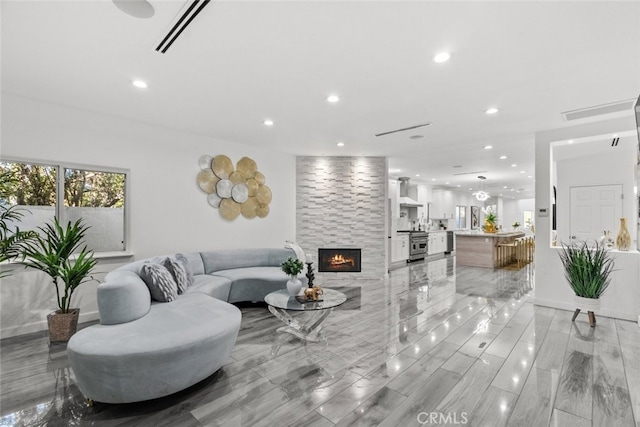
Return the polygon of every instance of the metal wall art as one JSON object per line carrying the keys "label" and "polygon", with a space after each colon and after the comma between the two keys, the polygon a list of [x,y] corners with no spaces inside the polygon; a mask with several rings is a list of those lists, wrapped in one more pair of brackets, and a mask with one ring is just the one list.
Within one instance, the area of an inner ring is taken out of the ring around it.
{"label": "metal wall art", "polygon": [[240,214],[249,219],[257,217],[264,218],[269,214],[269,205],[272,199],[271,189],[265,185],[265,176],[258,169],[255,161],[247,157],[242,157],[235,166],[229,157],[225,155],[218,155],[214,157],[209,155],[204,155],[199,158],[198,164],[201,170],[197,176],[197,182],[200,189],[208,194],[208,203],[219,210],[222,217],[228,220],[235,220]]}

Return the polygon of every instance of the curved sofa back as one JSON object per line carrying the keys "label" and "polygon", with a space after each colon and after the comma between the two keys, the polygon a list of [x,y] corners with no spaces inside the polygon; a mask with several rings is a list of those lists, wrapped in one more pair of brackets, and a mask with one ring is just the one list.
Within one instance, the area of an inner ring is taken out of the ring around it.
{"label": "curved sofa back", "polygon": [[[125,323],[138,319],[146,315],[151,308],[152,303],[149,289],[139,275],[142,265],[147,261],[159,262],[166,257],[154,257],[146,259],[138,260],[122,266],[107,274],[104,282],[98,285],[97,296],[101,324],[106,325]],[[210,274],[219,271],[250,267],[278,267],[290,257],[295,257],[295,253],[292,249],[282,248],[264,248],[260,249],[244,249],[216,250],[204,252],[184,253],[188,268],[194,275]]]}
{"label": "curved sofa back", "polygon": [[209,251],[200,253],[204,267],[204,274],[210,274],[218,271],[250,267],[279,267],[289,257],[295,257],[295,253],[292,249],[282,248],[263,248],[259,249],[242,249],[220,250]]}

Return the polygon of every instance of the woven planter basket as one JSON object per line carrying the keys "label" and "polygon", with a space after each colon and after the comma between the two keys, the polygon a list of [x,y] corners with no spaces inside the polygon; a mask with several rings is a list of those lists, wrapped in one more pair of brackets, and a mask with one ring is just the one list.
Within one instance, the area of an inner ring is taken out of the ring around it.
{"label": "woven planter basket", "polygon": [[62,313],[58,310],[47,315],[48,326],[49,330],[50,342],[65,342],[69,340],[72,335],[76,332],[80,308],[76,308],[74,309],[70,309],[68,313]]}

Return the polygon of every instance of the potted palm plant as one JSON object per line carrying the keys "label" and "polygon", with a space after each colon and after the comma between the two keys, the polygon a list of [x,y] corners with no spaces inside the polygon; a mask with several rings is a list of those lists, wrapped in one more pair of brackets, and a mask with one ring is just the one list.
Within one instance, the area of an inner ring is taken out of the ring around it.
{"label": "potted palm plant", "polygon": [[574,293],[577,308],[572,318],[574,322],[581,309],[587,310],[589,317],[590,327],[595,327],[595,312],[599,307],[599,298],[607,289],[611,281],[611,274],[614,270],[614,260],[605,247],[597,242],[591,247],[586,241],[578,245],[568,245],[562,244],[559,255],[565,271],[565,277]]}
{"label": "potted palm plant", "polygon": [[284,273],[290,276],[290,278],[287,282],[287,289],[290,295],[295,296],[299,294],[302,288],[302,281],[296,276],[301,273],[304,267],[304,265],[301,260],[294,258],[290,257],[281,264],[281,268]]}
{"label": "potted palm plant", "polygon": [[71,308],[71,299],[75,290],[82,284],[93,279],[89,276],[98,261],[93,258],[93,252],[81,245],[88,227],[79,219],[73,223],[69,222],[64,229],[56,217],[53,222],[38,228],[39,232],[33,240],[25,242],[22,246],[23,265],[42,271],[49,276],[56,291],[58,310],[47,316],[50,337],[50,341],[68,341],[76,330],[80,308]]}

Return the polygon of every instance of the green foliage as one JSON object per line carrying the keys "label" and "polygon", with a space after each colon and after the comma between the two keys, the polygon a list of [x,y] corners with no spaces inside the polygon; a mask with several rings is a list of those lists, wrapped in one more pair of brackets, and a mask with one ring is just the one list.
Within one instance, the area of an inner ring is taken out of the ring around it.
{"label": "green foliage", "polygon": [[303,270],[304,264],[298,259],[293,258],[289,257],[286,261],[281,264],[282,271],[286,274],[290,276],[295,276],[299,274]]}
{"label": "green foliage", "polygon": [[596,242],[594,247],[589,247],[588,242],[584,242],[578,246],[571,246],[563,244],[559,255],[565,270],[565,277],[576,295],[585,298],[598,298],[605,292],[609,285],[611,280],[610,276],[613,270],[614,262],[610,252]]}
{"label": "green foliage", "polygon": [[[21,255],[21,244],[35,237],[36,233],[32,231],[22,231],[18,226],[12,227],[12,225],[20,222],[27,210],[14,206],[10,206],[5,203],[7,193],[15,184],[15,180],[10,172],[4,171],[0,171],[0,262],[5,262],[13,260],[17,258]],[[0,278],[10,275],[10,272],[0,272]]]}
{"label": "green foliage", "polygon": [[485,222],[493,224],[497,221],[497,216],[492,212],[490,212],[486,214],[485,218]]}
{"label": "green foliage", "polygon": [[[93,256],[93,252],[84,247],[80,248],[85,234],[89,227],[83,224],[81,218],[74,223],[69,222],[64,229],[55,218],[53,224],[49,223],[42,227],[38,227],[41,233],[32,240],[24,243],[22,251],[24,259],[21,264],[41,271],[50,276],[56,291],[58,307],[63,314],[69,311],[71,297],[78,286],[91,279],[89,275],[97,263]],[[58,282],[62,281],[63,286]]]}

